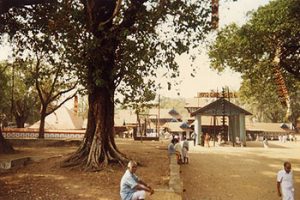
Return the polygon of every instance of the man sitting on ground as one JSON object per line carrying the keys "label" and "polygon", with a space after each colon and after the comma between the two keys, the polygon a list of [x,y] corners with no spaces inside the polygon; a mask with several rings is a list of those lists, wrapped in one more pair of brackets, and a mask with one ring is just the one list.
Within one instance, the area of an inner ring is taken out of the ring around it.
{"label": "man sitting on ground", "polygon": [[128,164],[128,168],[122,178],[120,184],[120,195],[122,200],[144,200],[146,197],[146,192],[149,192],[151,196],[154,192],[154,191],[150,186],[145,183],[135,175],[135,173],[137,169],[137,163],[134,161],[130,161]]}

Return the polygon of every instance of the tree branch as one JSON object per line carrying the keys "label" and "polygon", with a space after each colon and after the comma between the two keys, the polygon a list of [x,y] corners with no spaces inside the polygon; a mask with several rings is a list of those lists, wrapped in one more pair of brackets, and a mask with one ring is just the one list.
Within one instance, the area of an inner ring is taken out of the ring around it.
{"label": "tree branch", "polygon": [[36,54],[37,60],[37,62],[35,66],[35,72],[34,76],[35,78],[35,85],[38,92],[39,97],[42,105],[44,106],[45,102],[40,86],[38,79],[39,75],[38,77],[40,62],[40,60]]}
{"label": "tree branch", "polygon": [[4,69],[0,71],[0,75],[4,73],[9,66],[9,64],[8,64],[3,68]]}
{"label": "tree branch", "polygon": [[76,92],[68,97],[57,106],[56,106],[52,109],[44,114],[46,114],[47,117],[49,115],[59,108],[67,101],[73,98],[78,92],[77,90]]}
{"label": "tree branch", "polygon": [[132,0],[131,3],[130,7],[124,12],[124,18],[118,27],[118,29],[122,29],[126,28],[127,29],[133,26],[136,21],[136,18],[138,13],[143,5],[147,0]]}
{"label": "tree branch", "polygon": [[76,88],[76,87],[78,84],[78,82],[76,82],[73,86],[66,90],[61,91],[57,93],[57,94],[52,96],[52,98],[50,98],[49,102],[52,102],[53,101],[63,94],[64,94],[71,91]]}
{"label": "tree branch", "polygon": [[[54,79],[51,86],[49,94],[51,95],[53,93],[56,82],[59,76],[59,72],[60,74],[62,67],[61,69],[61,65],[59,65],[58,69],[56,71]],[[51,100],[50,101],[51,103]]]}

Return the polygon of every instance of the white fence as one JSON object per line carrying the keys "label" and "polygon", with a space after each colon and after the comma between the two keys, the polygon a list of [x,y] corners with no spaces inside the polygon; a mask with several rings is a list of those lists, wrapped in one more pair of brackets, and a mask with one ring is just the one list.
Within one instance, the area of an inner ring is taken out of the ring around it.
{"label": "white fence", "polygon": [[[39,132],[37,129],[16,128],[15,128],[4,128],[2,131],[4,137],[8,139],[34,139],[38,138]],[[45,139],[81,139],[84,137],[85,131],[86,130],[45,130],[45,134],[44,135]]]}

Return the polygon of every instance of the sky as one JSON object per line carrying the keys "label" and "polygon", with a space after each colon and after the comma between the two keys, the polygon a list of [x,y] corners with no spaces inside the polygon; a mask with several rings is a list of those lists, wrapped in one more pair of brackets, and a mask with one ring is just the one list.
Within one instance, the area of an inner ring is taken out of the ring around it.
{"label": "sky", "polygon": [[[181,83],[177,88],[170,91],[163,89],[159,91],[160,95],[171,97],[177,97],[188,98],[195,97],[198,92],[208,92],[212,90],[216,90],[220,91],[222,87],[227,86],[232,90],[238,90],[240,86],[241,82],[241,78],[240,74],[228,69],[224,72],[220,74],[210,68],[209,58],[206,53],[205,49],[202,49],[202,54],[198,56],[195,61],[194,65],[198,67],[197,72],[194,78],[190,76],[191,70],[187,69],[190,65],[188,61],[187,56],[183,56],[176,58],[180,66],[180,76],[178,79]],[[234,22],[240,25],[244,24],[247,20],[246,16],[248,11],[256,10],[260,6],[267,4],[271,0],[239,0],[236,2],[224,2],[224,0],[221,0],[219,10],[219,16],[220,28],[221,28],[230,23]]]}
{"label": "sky", "polygon": [[[184,55],[176,58],[176,60],[179,64],[180,68],[180,76],[177,80],[181,84],[173,88],[169,91],[165,87],[158,91],[160,95],[174,98],[179,97],[188,98],[195,97],[198,92],[207,92],[213,90],[218,90],[220,91],[222,87],[227,86],[233,90],[238,90],[240,86],[241,81],[241,77],[239,73],[234,72],[228,69],[224,72],[220,74],[210,68],[209,58],[207,56],[205,48],[202,47],[201,51],[202,51],[201,55],[198,55],[193,65],[197,67],[197,71],[194,78],[190,75],[191,71],[189,67],[191,63],[188,60],[188,55]],[[271,0],[239,0],[236,2],[229,2],[226,0],[220,0],[219,15],[220,17],[219,24],[221,28],[228,24],[234,22],[241,25],[247,21],[246,13],[250,11],[255,10],[260,6],[267,4]],[[11,52],[9,46],[0,46],[0,60],[7,59]],[[158,82],[162,81],[163,80],[158,80]]]}

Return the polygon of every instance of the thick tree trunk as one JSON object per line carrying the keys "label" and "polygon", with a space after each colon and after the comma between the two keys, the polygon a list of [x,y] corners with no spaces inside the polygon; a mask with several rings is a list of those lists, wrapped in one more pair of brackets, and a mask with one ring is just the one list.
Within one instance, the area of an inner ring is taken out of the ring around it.
{"label": "thick tree trunk", "polygon": [[24,125],[26,121],[26,118],[22,116],[15,116],[16,120],[17,128],[24,128]]}
{"label": "thick tree trunk", "polygon": [[16,100],[14,104],[14,115],[17,126],[17,128],[24,128],[25,123],[28,117],[28,113],[29,113],[27,106],[28,106],[26,97],[21,100]]}
{"label": "thick tree trunk", "polygon": [[77,152],[67,159],[62,165],[63,167],[74,166],[79,166],[83,167],[88,170],[100,170],[107,165],[111,163],[118,163],[122,165],[128,161],[124,154],[120,153],[116,146],[114,139],[114,103],[113,98],[112,91],[105,87],[97,87],[89,95],[89,107],[87,128],[84,139],[82,143]]}
{"label": "thick tree trunk", "polygon": [[10,143],[7,142],[3,136],[2,132],[2,128],[0,126],[0,154],[8,154],[13,153],[15,152],[13,148]]}
{"label": "thick tree trunk", "polygon": [[40,139],[44,139],[45,126],[45,122],[46,114],[44,113],[47,113],[42,110],[41,115],[39,130],[39,134],[38,138]]}
{"label": "thick tree trunk", "polygon": [[115,144],[114,135],[114,93],[116,88],[114,79],[115,55],[118,44],[116,36],[112,34],[109,38],[101,37],[105,35],[105,33],[99,33],[98,38],[98,44],[93,48],[89,49],[87,62],[88,70],[87,78],[88,82],[87,88],[89,92],[88,94],[89,106],[87,127],[84,139],[78,150],[74,154],[64,161],[63,166],[80,166],[88,170],[95,171],[100,170],[109,164],[113,163],[117,163],[123,166],[128,160],[125,155],[120,152]]}

